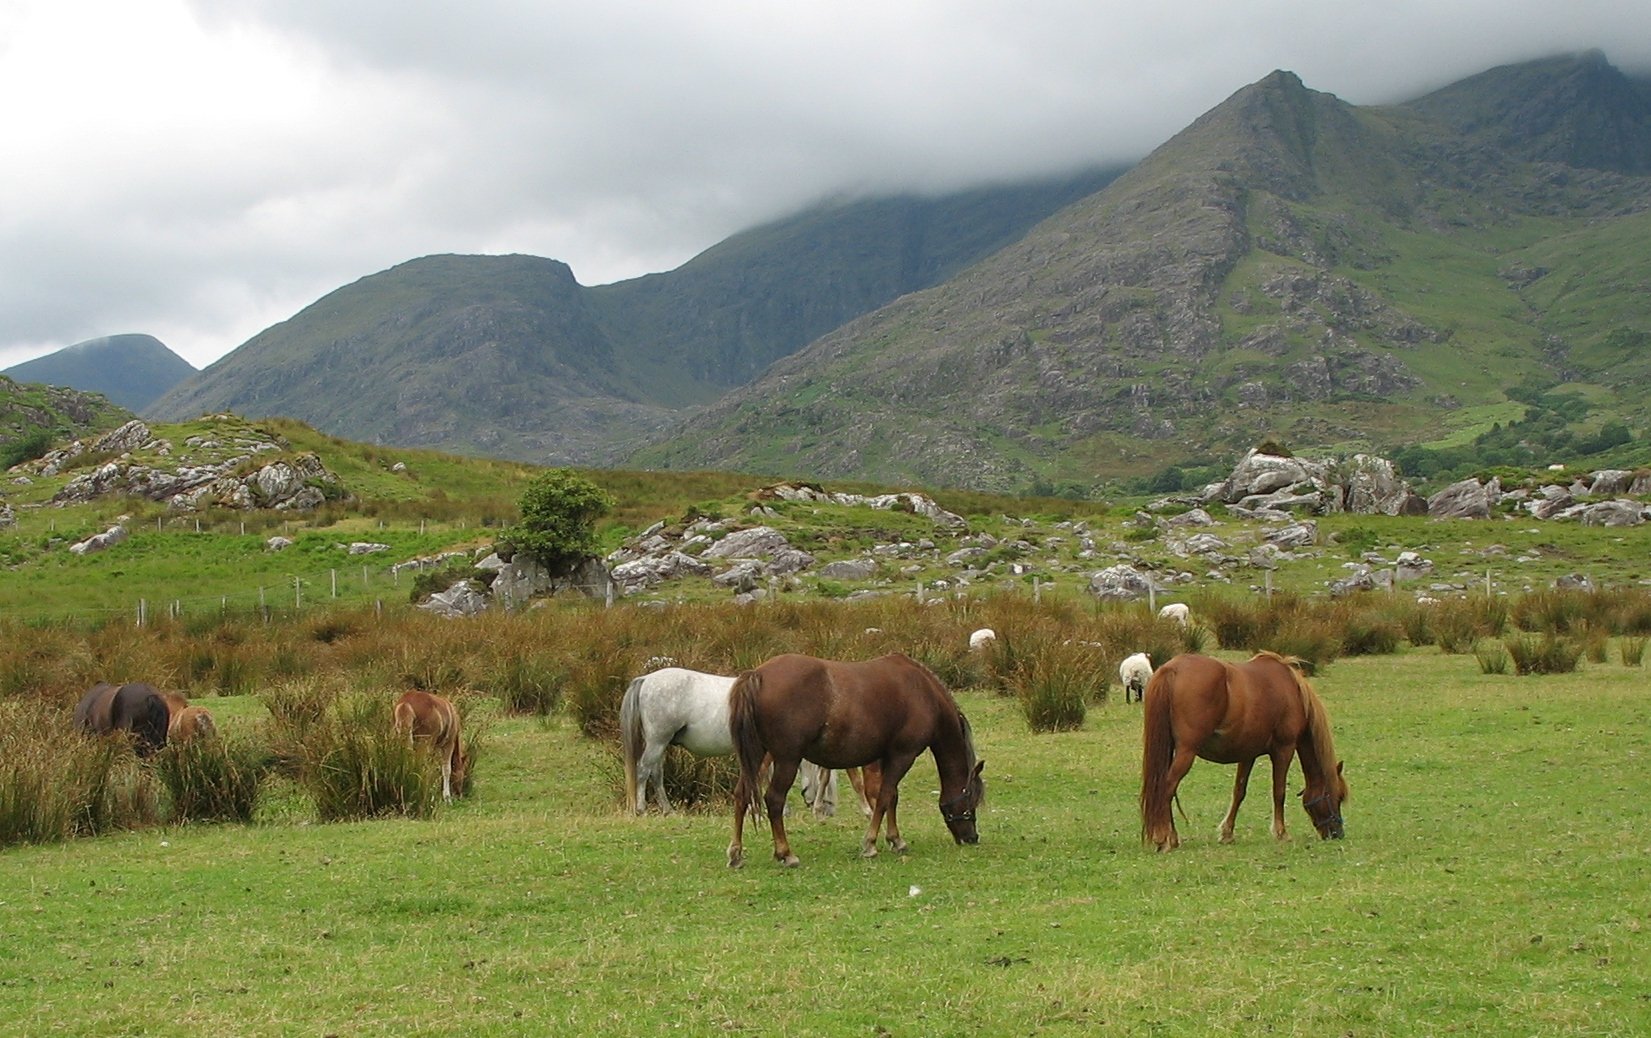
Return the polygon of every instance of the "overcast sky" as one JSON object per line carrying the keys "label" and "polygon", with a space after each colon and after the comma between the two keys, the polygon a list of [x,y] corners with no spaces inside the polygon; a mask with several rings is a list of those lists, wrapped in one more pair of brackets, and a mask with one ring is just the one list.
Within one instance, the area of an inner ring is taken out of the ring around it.
{"label": "overcast sky", "polygon": [[672,268],[732,233],[829,195],[954,187],[1142,156],[1204,111],[1276,68],[1292,69],[1311,87],[1359,104],[1402,100],[1497,64],[1596,47],[1627,71],[1651,70],[1651,4],[1621,0],[1246,0],[1003,0],[744,0],[585,1],[511,0],[0,0],[0,368],[100,334],[149,332],[201,367],[342,284],[429,253],[527,253],[565,260],[587,286]]}

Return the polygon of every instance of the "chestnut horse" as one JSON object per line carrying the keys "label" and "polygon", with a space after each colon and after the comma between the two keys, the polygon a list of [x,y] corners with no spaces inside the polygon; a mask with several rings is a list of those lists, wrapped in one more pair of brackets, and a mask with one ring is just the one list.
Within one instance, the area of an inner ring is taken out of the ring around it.
{"label": "chestnut horse", "polygon": [[784,804],[803,758],[832,769],[878,765],[877,791],[861,855],[875,856],[877,835],[886,817],[888,847],[900,854],[907,850],[896,820],[899,783],[924,749],[933,754],[940,782],[939,810],[956,843],[977,843],[976,810],[985,797],[984,762],[976,758],[970,727],[949,691],[925,668],[899,653],[861,662],[839,662],[786,653],[740,675],[730,693],[730,722],[740,773],[735,792],[733,840],[727,852],[730,867],[743,865],[743,824],[746,811],[759,792],[758,772],[765,754],[772,756],[772,770],[764,800],[773,837],[775,858],[788,867],[800,864],[789,844],[784,825]]}
{"label": "chestnut horse", "polygon": [[117,686],[102,681],[92,687],[81,699],[74,710],[73,719],[77,727],[92,734],[106,734],[117,731],[131,732],[137,754],[146,757],[162,748],[166,742],[170,716],[165,695],[146,683],[130,683]]}
{"label": "chestnut horse", "polygon": [[1271,758],[1273,783],[1273,835],[1286,840],[1283,801],[1290,762],[1298,752],[1306,786],[1302,793],[1303,805],[1321,838],[1341,838],[1344,833],[1341,806],[1349,794],[1332,742],[1328,713],[1320,699],[1289,657],[1265,651],[1238,665],[1195,654],[1177,655],[1154,673],[1145,690],[1141,794],[1142,837],[1163,852],[1179,846],[1171,808],[1178,786],[1196,758],[1238,766],[1231,805],[1220,827],[1220,841],[1231,843],[1236,816],[1255,760],[1265,754]]}
{"label": "chestnut horse", "polygon": [[218,735],[214,719],[210,711],[203,707],[186,705],[171,715],[168,730],[168,742],[181,745],[199,737],[213,737]]}
{"label": "chestnut horse", "polygon": [[406,735],[413,744],[425,743],[431,751],[440,756],[444,799],[451,801],[455,775],[462,787],[466,763],[461,750],[460,716],[454,704],[446,698],[423,691],[408,691],[399,698],[393,708],[393,723],[396,731]]}

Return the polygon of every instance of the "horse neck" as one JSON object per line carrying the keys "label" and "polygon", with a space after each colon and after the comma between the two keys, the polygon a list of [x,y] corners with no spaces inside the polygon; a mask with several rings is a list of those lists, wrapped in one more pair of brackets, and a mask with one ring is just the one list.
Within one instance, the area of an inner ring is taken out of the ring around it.
{"label": "horse neck", "polygon": [[968,785],[975,763],[975,751],[962,714],[956,708],[955,703],[944,703],[938,708],[931,750],[943,790],[954,791]]}
{"label": "horse neck", "polygon": [[1337,759],[1332,741],[1326,708],[1305,680],[1298,677],[1298,684],[1301,690],[1307,723],[1297,747],[1303,772],[1314,791],[1329,787],[1334,783],[1337,765]]}

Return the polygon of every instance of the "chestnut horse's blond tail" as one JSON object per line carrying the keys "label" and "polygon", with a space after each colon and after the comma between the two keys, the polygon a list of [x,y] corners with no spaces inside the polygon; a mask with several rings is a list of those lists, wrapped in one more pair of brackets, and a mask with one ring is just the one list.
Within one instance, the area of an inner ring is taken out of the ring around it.
{"label": "chestnut horse's blond tail", "polygon": [[638,767],[644,741],[640,703],[640,692],[645,678],[639,677],[632,680],[622,698],[619,719],[627,800],[627,808],[633,811],[637,809],[640,795],[645,795],[645,791],[638,791]]}
{"label": "chestnut horse's blond tail", "polygon": [[393,707],[393,727],[395,731],[406,735],[411,742],[414,734],[416,719],[415,711],[411,704],[404,701],[398,701]]}
{"label": "chestnut horse's blond tail", "polygon": [[1176,668],[1167,664],[1157,670],[1147,684],[1144,694],[1143,717],[1142,784],[1140,795],[1141,835],[1143,842],[1156,838],[1153,831],[1171,823],[1171,795],[1169,774],[1175,751],[1171,717],[1171,706]]}
{"label": "chestnut horse's blond tail", "polygon": [[761,676],[753,671],[745,671],[737,678],[729,693],[729,727],[739,767],[739,780],[748,794],[748,803],[754,807],[762,794],[760,775],[766,752],[757,727],[755,698],[761,684]]}

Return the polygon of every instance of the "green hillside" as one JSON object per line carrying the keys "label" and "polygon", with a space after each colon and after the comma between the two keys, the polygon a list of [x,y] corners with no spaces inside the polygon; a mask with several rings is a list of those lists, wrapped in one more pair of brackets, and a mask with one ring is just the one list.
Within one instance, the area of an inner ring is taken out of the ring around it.
{"label": "green hillside", "polygon": [[[1060,212],[1018,242],[934,289],[902,299],[796,353],[685,425],[676,437],[637,454],[636,464],[752,468],[828,478],[843,475],[1008,489],[1153,471],[1172,461],[1227,453],[1270,436],[1292,445],[1385,450],[1492,427],[1512,399],[1563,386],[1588,403],[1570,416],[1580,437],[1610,421],[1645,428],[1646,259],[1642,248],[1651,181],[1634,173],[1554,161],[1555,117],[1523,151],[1492,147],[1503,131],[1463,134],[1460,114],[1529,94],[1544,112],[1563,101],[1595,128],[1599,109],[1650,111],[1643,94],[1591,55],[1490,73],[1410,106],[1356,109],[1280,71],[1236,93],[1098,195]],[[1612,152],[1594,133],[1578,156],[1618,155],[1629,170],[1643,120],[1617,118],[1624,145]]]}
{"label": "green hillside", "polygon": [[1015,238],[1058,207],[1092,193],[1116,174],[1090,171],[1069,176],[931,198],[903,197],[834,203],[733,237],[674,271],[597,288],[580,287],[565,263],[528,256],[434,256],[410,261],[337,290],[282,323],[263,332],[144,410],[149,417],[172,422],[216,411],[297,418],[351,439],[543,462],[611,465],[665,430],[680,408],[709,402],[810,340],[905,293],[932,285]]}

